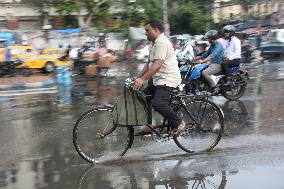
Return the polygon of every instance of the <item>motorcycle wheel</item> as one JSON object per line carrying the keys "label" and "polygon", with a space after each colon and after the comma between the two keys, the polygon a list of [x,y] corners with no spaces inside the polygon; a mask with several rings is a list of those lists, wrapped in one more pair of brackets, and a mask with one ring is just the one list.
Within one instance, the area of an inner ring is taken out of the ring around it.
{"label": "motorcycle wheel", "polygon": [[238,74],[233,76],[229,79],[231,80],[230,90],[225,90],[220,93],[226,98],[230,100],[236,100],[242,97],[244,94],[246,86],[246,81],[245,81],[246,76],[242,74]]}
{"label": "motorcycle wheel", "polygon": [[245,76],[241,75],[236,76],[238,77],[233,77],[231,80],[232,84],[230,85],[231,89],[230,90],[226,90],[220,93],[224,96],[224,97],[230,100],[236,100],[240,98],[244,95],[245,89],[246,87]]}
{"label": "motorcycle wheel", "polygon": [[228,91],[224,91],[222,94],[224,97],[230,100],[236,100],[242,97],[245,91],[245,85],[239,85]]}

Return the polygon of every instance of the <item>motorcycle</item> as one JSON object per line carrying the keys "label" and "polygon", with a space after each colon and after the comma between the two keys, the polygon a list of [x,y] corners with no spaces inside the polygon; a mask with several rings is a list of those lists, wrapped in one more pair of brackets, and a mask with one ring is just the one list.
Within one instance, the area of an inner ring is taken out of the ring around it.
{"label": "motorcycle", "polygon": [[256,48],[253,46],[249,44],[245,45],[242,45],[241,49],[241,53],[242,61],[245,62],[249,62],[254,59],[254,55],[253,54]]}
{"label": "motorcycle", "polygon": [[[17,75],[15,74],[19,74],[22,75],[27,76],[31,74],[31,71],[26,69],[23,69],[25,68],[20,66],[24,65],[23,64],[23,63],[24,62],[19,59],[15,59],[17,60],[2,62],[0,62],[0,77],[11,77]],[[18,67],[22,68],[16,68]]]}
{"label": "motorcycle", "polygon": [[[226,80],[225,75],[221,74],[216,76],[212,75],[211,77],[215,80],[217,84],[215,88],[218,89],[212,92],[208,83],[202,76],[201,78],[201,72],[210,65],[204,63],[204,64],[191,65],[187,64],[180,67],[180,71],[182,79],[182,83],[184,87],[187,94],[192,94],[197,95],[205,92],[214,96],[218,96],[221,95],[230,100],[234,100],[238,99],[243,96],[246,86],[248,77],[248,73],[244,70],[240,70],[240,65],[229,69],[229,76]],[[230,82],[227,85],[227,80]]]}

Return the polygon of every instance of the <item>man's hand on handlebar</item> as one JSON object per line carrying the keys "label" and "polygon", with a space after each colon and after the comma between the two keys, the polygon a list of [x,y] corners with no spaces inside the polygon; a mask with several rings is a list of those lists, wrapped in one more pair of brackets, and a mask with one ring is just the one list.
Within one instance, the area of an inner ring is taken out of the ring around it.
{"label": "man's hand on handlebar", "polygon": [[135,79],[133,87],[135,88],[133,89],[140,89],[144,83],[144,80],[142,78],[138,78],[136,79]]}
{"label": "man's hand on handlebar", "polygon": [[197,63],[199,64],[203,64],[205,62],[202,60],[198,60]]}
{"label": "man's hand on handlebar", "polygon": [[202,58],[199,56],[195,57],[194,58],[193,56],[192,61],[196,62]]}

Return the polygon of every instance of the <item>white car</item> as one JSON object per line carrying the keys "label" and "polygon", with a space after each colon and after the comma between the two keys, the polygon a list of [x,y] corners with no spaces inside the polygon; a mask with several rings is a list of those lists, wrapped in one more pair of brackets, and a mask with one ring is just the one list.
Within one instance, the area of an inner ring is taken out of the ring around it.
{"label": "white car", "polygon": [[145,45],[144,47],[135,51],[135,58],[138,60],[142,60],[144,62],[148,62],[149,54],[149,45]]}

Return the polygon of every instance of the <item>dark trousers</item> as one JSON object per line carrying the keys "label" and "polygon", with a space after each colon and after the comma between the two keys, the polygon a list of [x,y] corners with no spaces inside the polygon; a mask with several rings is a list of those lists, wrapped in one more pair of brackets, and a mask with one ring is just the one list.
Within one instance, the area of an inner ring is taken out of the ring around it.
{"label": "dark trousers", "polygon": [[169,124],[172,128],[177,128],[179,124],[180,124],[182,120],[179,117],[172,109],[169,105],[170,95],[173,88],[165,86],[154,86],[152,80],[149,80],[148,85],[144,90],[145,96],[146,94],[146,99],[148,106],[148,117],[147,122],[148,124],[152,124],[152,107],[165,118],[168,120]]}
{"label": "dark trousers", "polygon": [[229,68],[237,66],[241,63],[240,59],[232,59],[234,60],[230,60],[224,61],[222,64],[222,68],[223,72],[227,77],[229,74]]}

